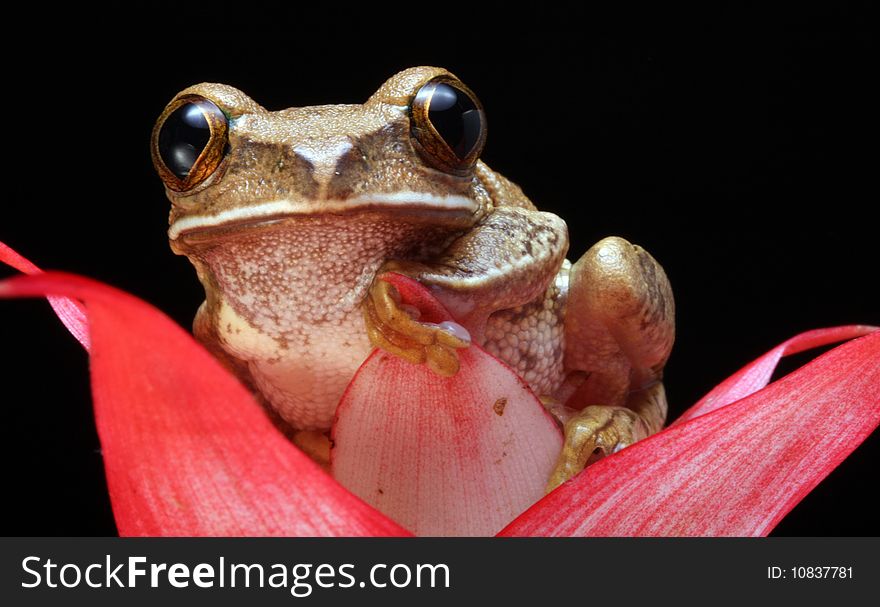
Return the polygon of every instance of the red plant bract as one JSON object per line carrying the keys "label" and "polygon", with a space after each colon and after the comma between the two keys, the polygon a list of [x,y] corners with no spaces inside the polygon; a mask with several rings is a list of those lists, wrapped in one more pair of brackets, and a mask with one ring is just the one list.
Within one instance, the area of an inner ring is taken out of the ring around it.
{"label": "red plant bract", "polygon": [[[332,473],[343,485],[418,535],[493,535],[541,497],[563,443],[561,430],[523,380],[516,373],[475,344],[459,352],[461,367],[455,377],[440,377],[423,365],[414,365],[378,350],[362,365],[341,400],[333,430]],[[414,280],[396,273],[382,276],[397,287],[405,303],[420,308],[422,321],[436,323],[453,319],[450,314],[425,297],[430,294]]]}
{"label": "red plant bract", "polygon": [[[648,535],[765,536],[798,502],[857,447],[877,427],[880,416],[880,333],[874,333],[843,345],[756,393],[697,417],[686,418],[659,433],[589,467],[583,474],[562,486],[505,529],[501,535]],[[713,392],[718,402],[727,401],[726,395],[742,393],[744,384],[756,389],[753,370],[766,371],[765,384],[779,357],[779,347],[739,372]],[[813,347],[871,332],[871,327],[843,327],[822,332],[819,340],[814,331],[787,342],[792,352],[805,342]]]}
{"label": "red plant bract", "polygon": [[91,342],[91,370],[94,407],[114,515],[121,535],[221,535],[225,536],[300,535],[399,535],[408,533],[338,484],[278,432],[246,389],[182,329],[164,315],[138,299],[104,285],[77,276],[48,273],[6,281],[1,294],[33,295],[53,292],[86,301]]}
{"label": "red plant bract", "polygon": [[[76,276],[49,272],[0,282],[0,297],[27,296],[71,297],[85,304],[89,332],[78,301],[53,299],[58,314],[90,350],[94,407],[114,512],[121,535],[406,535],[407,531],[341,486],[292,445],[269,422],[250,394],[186,332],[153,307],[116,289]],[[876,332],[838,347],[790,375],[764,388],[780,355],[872,332],[872,327],[845,327],[804,334],[785,343],[730,378],[665,431],[600,461],[532,506],[501,533],[507,535],[765,535],[799,500],[847,456],[880,422],[880,334]],[[378,390],[385,378],[381,372],[359,373],[350,391]],[[408,403],[427,388],[421,379],[400,385],[395,398]],[[0,261],[34,272],[37,268],[0,243]],[[481,374],[490,379],[508,370],[490,357],[481,361]],[[415,282],[411,296],[419,307],[439,305]],[[374,429],[378,441],[394,436],[380,425]]]}

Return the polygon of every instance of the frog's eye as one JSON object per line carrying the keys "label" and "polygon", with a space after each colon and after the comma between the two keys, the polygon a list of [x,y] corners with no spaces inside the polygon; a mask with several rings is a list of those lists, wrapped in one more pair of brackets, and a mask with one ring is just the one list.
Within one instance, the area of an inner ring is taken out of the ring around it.
{"label": "frog's eye", "polygon": [[152,139],[152,153],[154,165],[168,188],[180,192],[190,190],[206,180],[221,164],[228,142],[228,120],[218,106],[206,98],[196,95],[187,95],[174,100],[165,110],[154,127]]}
{"label": "frog's eye", "polygon": [[481,153],[486,137],[486,121],[482,106],[474,94],[458,80],[447,76],[440,76],[424,84],[415,95],[410,106],[412,136],[422,154],[438,168],[452,172],[462,172],[472,167]]}

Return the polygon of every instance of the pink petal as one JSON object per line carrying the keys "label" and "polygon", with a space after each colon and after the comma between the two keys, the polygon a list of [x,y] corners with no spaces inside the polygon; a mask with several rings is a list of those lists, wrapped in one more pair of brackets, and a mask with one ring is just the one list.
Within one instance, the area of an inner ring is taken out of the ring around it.
{"label": "pink petal", "polygon": [[[65,297],[49,296],[48,300],[59,319],[76,339],[88,350],[90,348],[88,326],[85,310],[81,303],[73,299]],[[4,243],[0,241],[0,261],[26,274],[32,275],[41,273],[42,270]]]}
{"label": "pink petal", "polygon": [[[862,442],[880,424],[880,331],[840,346],[767,387],[728,406],[675,425],[589,467],[584,473],[557,489],[508,526],[501,534],[519,536],[648,535],[765,536],[790,510]],[[791,340],[799,345],[787,347],[794,351],[808,343],[821,344],[829,337],[857,334],[861,329],[842,328]]]}
{"label": "pink petal", "polygon": [[[361,367],[341,400],[333,432],[334,446],[331,463],[334,477],[356,494],[416,534],[432,536],[492,535],[541,497],[563,442],[560,430],[525,383],[511,369],[474,344],[460,353],[461,369],[451,378],[439,377],[422,365],[414,365],[382,352],[375,352]],[[452,318],[420,284],[399,274],[386,277],[398,288],[405,303],[419,307],[423,321],[438,322]]]}
{"label": "pink petal", "polygon": [[214,358],[168,317],[139,299],[105,285],[74,275],[48,273],[0,281],[0,297],[55,295],[73,297],[85,302],[92,341],[91,368],[95,415],[105,461],[106,477],[120,535],[259,535],[399,535],[406,531],[340,486],[274,428],[250,394]]}

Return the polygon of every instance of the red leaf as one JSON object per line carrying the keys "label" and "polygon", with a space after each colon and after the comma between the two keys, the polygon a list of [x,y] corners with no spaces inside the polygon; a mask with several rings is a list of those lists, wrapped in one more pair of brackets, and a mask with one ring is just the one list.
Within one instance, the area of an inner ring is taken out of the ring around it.
{"label": "red leaf", "polygon": [[120,535],[308,535],[399,535],[407,532],[340,486],[277,431],[248,392],[214,358],[169,318],[139,299],[99,283],[71,275],[48,273],[29,277],[16,277],[0,283],[0,297],[54,295],[80,298],[86,305],[92,341],[91,372],[96,421],[102,446],[111,500]]}
{"label": "red leaf", "polygon": [[[334,477],[352,491],[418,535],[492,535],[541,497],[562,445],[561,431],[525,383],[509,368],[476,345],[459,351],[461,366],[455,377],[441,378],[422,365],[414,365],[382,352],[376,352],[362,365],[340,402],[333,431],[334,446],[331,463]],[[423,321],[438,322],[452,318],[420,283],[399,275],[384,276],[398,288],[405,303],[419,307]]]}
{"label": "red leaf", "polygon": [[751,394],[767,385],[781,357],[798,353],[815,348],[865,335],[878,329],[864,325],[850,325],[809,331],[798,335],[781,344],[738,371],[713,389],[697,403],[684,412],[674,423],[677,424],[715,410]]}
{"label": "red leaf", "polygon": [[[675,425],[589,467],[582,474],[557,489],[508,526],[500,535],[578,536],[587,535],[650,535],[765,536],[790,510],[862,442],[880,424],[880,331],[840,346],[769,386],[728,406]],[[814,333],[792,340],[782,347],[794,351],[808,343],[820,344],[831,334],[844,337],[849,331],[842,327],[822,336]]]}
{"label": "red leaf", "polygon": [[[85,310],[81,303],[73,299],[65,297],[49,296],[48,300],[59,319],[76,339],[88,350],[90,346],[87,320]],[[0,241],[0,261],[26,274],[33,275],[42,273],[42,270],[4,243]]]}
{"label": "red leaf", "polygon": [[[0,282],[0,297],[54,294],[49,297],[65,324],[88,347],[88,331],[82,306],[69,296],[87,301],[95,344],[92,368],[97,423],[105,453],[108,485],[122,535],[405,534],[404,530],[341,488],[275,431],[247,392],[178,326],[145,303],[102,285],[76,277],[51,274]],[[707,395],[670,428],[596,464],[536,504],[501,533],[507,535],[764,535],[880,423],[880,332],[845,345],[757,393],[742,398],[766,384],[780,356],[871,331],[871,327],[843,327],[810,332],[793,338],[741,370]],[[445,318],[445,311],[418,283],[398,278],[394,284],[432,322]],[[0,242],[0,260],[28,273],[40,271]]]}

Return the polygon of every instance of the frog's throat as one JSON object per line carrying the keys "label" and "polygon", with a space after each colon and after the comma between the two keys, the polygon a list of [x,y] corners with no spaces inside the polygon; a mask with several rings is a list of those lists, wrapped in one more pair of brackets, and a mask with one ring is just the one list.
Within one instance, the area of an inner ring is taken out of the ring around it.
{"label": "frog's throat", "polygon": [[169,238],[173,241],[186,234],[239,225],[253,225],[298,216],[311,216],[327,214],[346,214],[359,212],[389,210],[395,212],[406,212],[423,213],[427,217],[447,216],[464,220],[474,215],[479,209],[478,202],[468,197],[455,195],[440,196],[416,192],[399,192],[386,194],[378,194],[342,200],[303,201],[279,199],[242,207],[227,209],[211,215],[190,215],[182,217],[172,222],[168,231]]}

